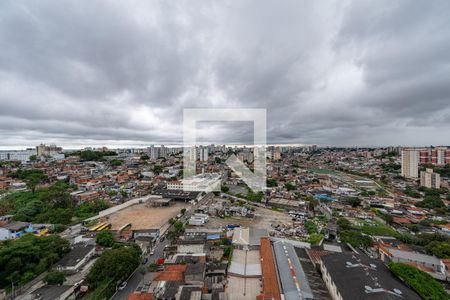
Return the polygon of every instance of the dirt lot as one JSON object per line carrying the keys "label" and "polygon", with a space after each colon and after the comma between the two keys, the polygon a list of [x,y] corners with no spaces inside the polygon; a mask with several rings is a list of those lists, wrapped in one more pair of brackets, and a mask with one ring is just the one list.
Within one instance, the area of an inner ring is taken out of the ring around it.
{"label": "dirt lot", "polygon": [[263,228],[268,230],[268,231],[272,230],[271,224],[292,223],[291,219],[286,213],[274,211],[274,210],[258,207],[256,207],[255,216],[253,219],[242,217],[226,217],[228,218],[211,217],[209,222],[204,226],[207,228],[213,228],[224,227],[229,224],[239,224],[242,226],[246,227]]}
{"label": "dirt lot", "polygon": [[109,216],[109,221],[112,225],[112,230],[117,230],[124,225],[128,223],[132,224],[132,229],[144,229],[159,228],[165,224],[170,218],[174,217],[179,213],[181,209],[189,206],[189,204],[181,203],[177,203],[169,207],[147,207],[146,204],[140,204],[129,207],[120,211]]}

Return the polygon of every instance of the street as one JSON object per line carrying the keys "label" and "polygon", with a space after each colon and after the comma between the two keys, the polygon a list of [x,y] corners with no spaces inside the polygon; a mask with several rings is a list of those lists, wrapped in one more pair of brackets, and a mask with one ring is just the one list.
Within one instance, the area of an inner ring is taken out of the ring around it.
{"label": "street", "polygon": [[161,242],[158,241],[154,249],[154,253],[152,256],[148,256],[148,261],[145,265],[141,264],[135,271],[128,280],[126,287],[122,291],[118,291],[111,299],[116,300],[126,300],[129,294],[134,292],[139,285],[144,276],[139,270],[140,266],[144,266],[147,267],[157,259],[163,256],[163,251],[165,246],[169,244],[168,238]]}
{"label": "street", "polygon": [[[139,270],[140,266],[139,266],[127,281],[127,285],[122,291],[118,291],[113,295],[112,300],[127,300],[129,294],[134,292],[139,285],[144,276]],[[163,257],[163,251],[166,245],[170,244],[169,240],[166,237],[163,242],[159,242],[159,239],[158,239],[153,251],[155,252],[152,256],[148,256],[148,262],[144,265],[147,267],[157,259]],[[213,193],[204,196],[199,202],[189,208],[185,215],[180,218],[183,223],[187,223],[190,217],[199,206],[209,202],[213,198]],[[165,233],[162,235],[165,236]]]}

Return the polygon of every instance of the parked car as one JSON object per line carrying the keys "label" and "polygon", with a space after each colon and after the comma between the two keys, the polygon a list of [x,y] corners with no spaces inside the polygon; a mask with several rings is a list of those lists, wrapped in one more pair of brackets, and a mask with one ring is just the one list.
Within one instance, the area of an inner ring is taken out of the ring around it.
{"label": "parked car", "polygon": [[164,271],[164,266],[163,265],[159,265],[157,268],[158,273],[159,272]]}
{"label": "parked car", "polygon": [[119,291],[121,291],[126,287],[127,283],[126,281],[122,282],[121,284],[118,288]]}

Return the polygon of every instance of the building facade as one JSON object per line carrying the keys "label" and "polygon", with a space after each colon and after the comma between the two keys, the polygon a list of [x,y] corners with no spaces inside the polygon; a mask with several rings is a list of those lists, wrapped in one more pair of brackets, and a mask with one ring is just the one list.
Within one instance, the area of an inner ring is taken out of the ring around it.
{"label": "building facade", "polygon": [[401,161],[401,175],[406,178],[418,178],[419,172],[418,163],[419,165],[419,151],[415,149],[404,149],[402,150]]}
{"label": "building facade", "polygon": [[426,171],[421,171],[420,174],[420,185],[424,187],[430,188],[434,188],[438,189],[441,187],[440,178],[440,174],[436,173],[433,172],[433,169],[428,169],[427,167]]}

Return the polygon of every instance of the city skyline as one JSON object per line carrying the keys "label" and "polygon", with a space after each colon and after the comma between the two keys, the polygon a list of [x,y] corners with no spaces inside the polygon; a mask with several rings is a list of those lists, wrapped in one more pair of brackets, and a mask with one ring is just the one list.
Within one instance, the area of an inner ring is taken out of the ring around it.
{"label": "city skyline", "polygon": [[[26,3],[4,1],[0,6],[0,106],[0,147],[30,146],[45,142],[75,148],[86,145],[132,146],[153,143],[173,144],[182,142],[182,110],[188,108],[267,108],[267,137],[269,143],[347,146],[430,145],[448,144],[444,133],[450,131],[449,78],[450,47],[448,14],[450,4],[444,0],[412,5],[407,1],[375,3],[367,1],[287,2],[283,6],[268,2],[214,3],[192,3],[182,1],[170,4],[161,2],[120,4],[93,0],[88,11],[81,3],[56,3],[52,2]],[[210,124],[202,127],[205,140],[217,143],[249,143],[252,137],[251,124]],[[95,11],[103,11],[100,19]]]}

